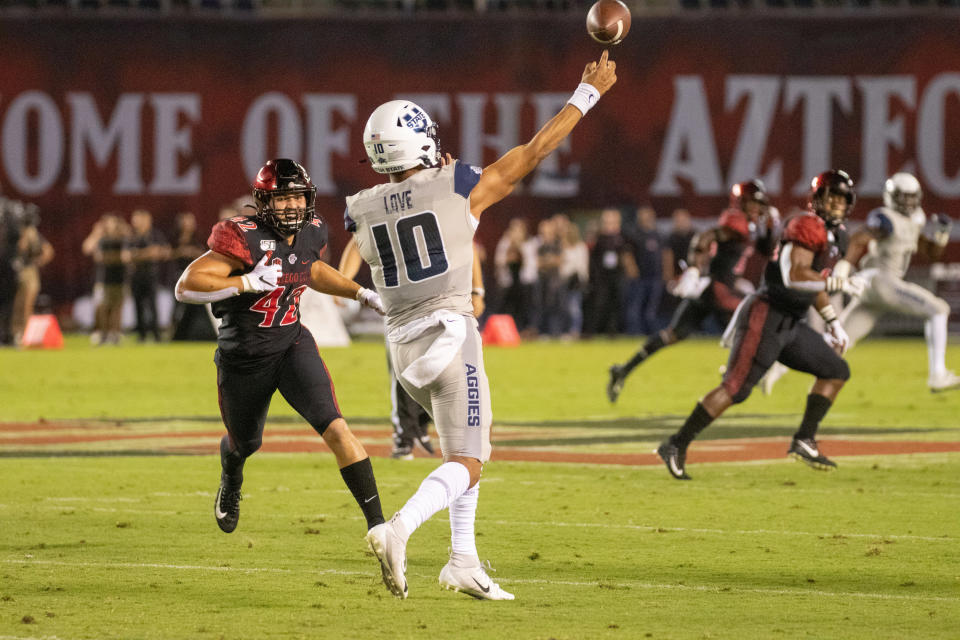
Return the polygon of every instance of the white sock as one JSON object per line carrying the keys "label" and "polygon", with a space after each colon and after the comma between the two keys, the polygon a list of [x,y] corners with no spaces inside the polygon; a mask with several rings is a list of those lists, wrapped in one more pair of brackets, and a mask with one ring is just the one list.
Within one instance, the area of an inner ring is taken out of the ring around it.
{"label": "white sock", "polygon": [[928,351],[928,360],[929,374],[931,379],[941,375],[946,371],[945,354],[947,342],[947,328],[948,314],[937,314],[928,319],[925,323],[925,335]]}
{"label": "white sock", "polygon": [[447,507],[460,497],[468,488],[470,480],[470,474],[465,465],[454,462],[446,462],[436,469],[423,481],[417,491],[398,512],[398,516],[405,528],[407,537],[435,513]]}
{"label": "white sock", "polygon": [[478,484],[464,492],[458,499],[450,503],[449,511],[451,532],[451,546],[453,554],[478,558],[475,537],[475,522],[479,493],[479,482]]}

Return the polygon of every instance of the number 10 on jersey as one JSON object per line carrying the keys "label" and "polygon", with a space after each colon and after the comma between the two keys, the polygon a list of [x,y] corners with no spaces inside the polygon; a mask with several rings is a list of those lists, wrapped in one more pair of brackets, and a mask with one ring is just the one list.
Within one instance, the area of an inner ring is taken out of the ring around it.
{"label": "number 10 on jersey", "polygon": [[[448,270],[448,262],[436,214],[430,210],[412,216],[400,218],[394,222],[377,224],[371,227],[382,267],[385,287],[395,287],[399,285],[399,269],[402,265],[408,281],[416,283],[443,274]],[[402,260],[398,262],[391,236],[395,236],[399,245]],[[418,236],[422,239],[427,255],[423,257]],[[393,234],[388,228],[393,226]]]}

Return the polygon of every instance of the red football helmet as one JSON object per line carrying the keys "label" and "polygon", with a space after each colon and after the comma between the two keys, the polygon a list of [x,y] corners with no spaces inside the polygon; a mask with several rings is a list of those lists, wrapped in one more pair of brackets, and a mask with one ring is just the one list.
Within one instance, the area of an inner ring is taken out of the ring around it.
{"label": "red football helmet", "polygon": [[[850,213],[856,201],[856,195],[852,178],[844,170],[829,170],[818,175],[812,180],[808,206],[815,213],[824,220],[828,227],[835,227],[840,225]],[[842,208],[836,207],[831,208],[831,196],[842,195],[845,200],[845,204]]]}
{"label": "red football helmet", "polygon": [[763,207],[769,206],[769,202],[765,188],[762,182],[758,178],[744,182],[736,183],[731,187],[729,201],[730,208],[734,208],[739,210],[745,212],[747,203],[752,202],[760,203]]}
{"label": "red football helmet", "polygon": [[[283,235],[296,234],[315,214],[316,189],[305,169],[298,163],[289,159],[282,158],[268,161],[260,170],[253,183],[253,196],[257,206],[256,216]],[[279,210],[274,207],[273,201],[275,197],[288,196],[304,195],[305,199],[305,208],[287,208]]]}

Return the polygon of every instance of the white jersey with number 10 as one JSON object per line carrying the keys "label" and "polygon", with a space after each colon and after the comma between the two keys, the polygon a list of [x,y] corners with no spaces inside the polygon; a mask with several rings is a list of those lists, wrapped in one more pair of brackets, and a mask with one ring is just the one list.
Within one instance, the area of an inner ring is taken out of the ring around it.
{"label": "white jersey with number 10", "polygon": [[345,218],[345,229],[355,234],[357,247],[364,260],[370,265],[374,284],[384,303],[389,328],[398,327],[443,308],[472,317],[471,293],[473,256],[473,237],[478,221],[470,212],[469,193],[480,178],[481,169],[458,162],[439,168],[422,170],[402,182],[381,184],[348,197]]}

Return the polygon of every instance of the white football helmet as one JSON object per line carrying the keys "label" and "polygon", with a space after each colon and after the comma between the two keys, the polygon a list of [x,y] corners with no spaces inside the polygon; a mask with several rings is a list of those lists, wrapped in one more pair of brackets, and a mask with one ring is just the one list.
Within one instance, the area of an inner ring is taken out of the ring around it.
{"label": "white football helmet", "polygon": [[399,172],[421,166],[429,168],[439,166],[441,157],[437,135],[437,126],[426,112],[413,102],[402,100],[395,100],[383,104],[373,111],[364,128],[363,140],[365,149],[374,171],[387,174]]}
{"label": "white football helmet", "polygon": [[896,211],[908,217],[921,206],[922,190],[919,182],[914,175],[904,172],[898,172],[885,181],[883,193],[883,201],[886,208]]}

